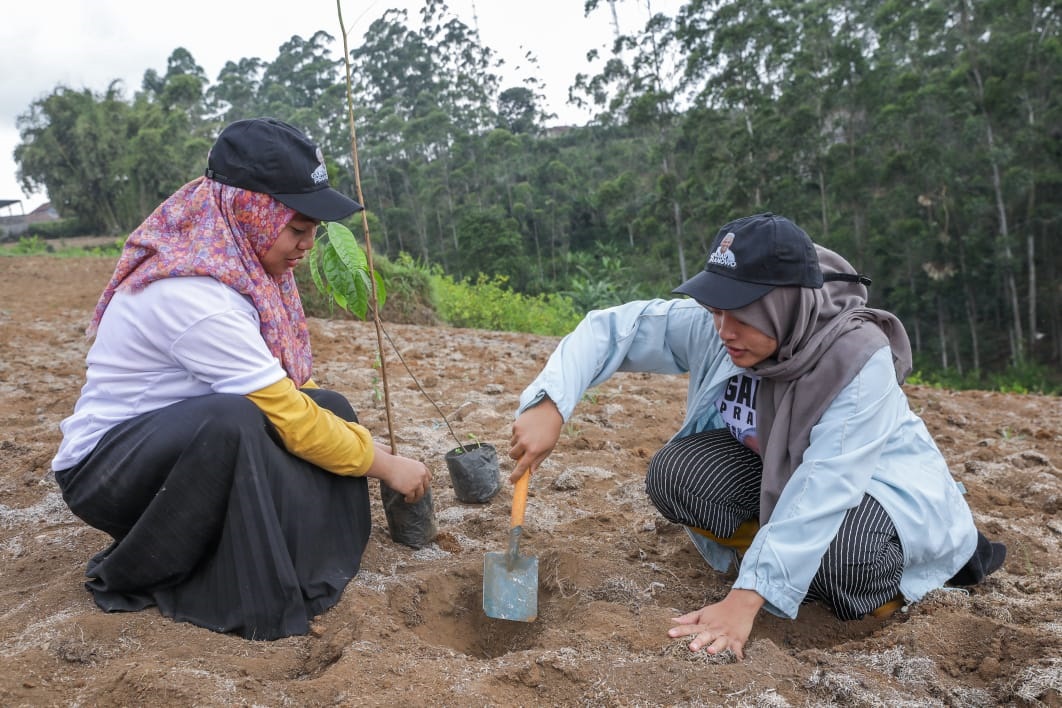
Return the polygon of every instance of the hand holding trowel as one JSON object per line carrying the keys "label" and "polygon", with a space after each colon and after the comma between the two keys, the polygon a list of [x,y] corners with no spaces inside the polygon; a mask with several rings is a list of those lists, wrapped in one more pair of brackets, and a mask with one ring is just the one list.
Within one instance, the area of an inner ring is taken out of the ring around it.
{"label": "hand holding trowel", "polygon": [[489,552],[485,555],[483,578],[483,610],[488,617],[515,621],[532,622],[537,618],[538,575],[538,557],[519,555],[519,543],[527,499],[529,482],[532,471],[529,467],[515,484],[508,547],[507,552]]}

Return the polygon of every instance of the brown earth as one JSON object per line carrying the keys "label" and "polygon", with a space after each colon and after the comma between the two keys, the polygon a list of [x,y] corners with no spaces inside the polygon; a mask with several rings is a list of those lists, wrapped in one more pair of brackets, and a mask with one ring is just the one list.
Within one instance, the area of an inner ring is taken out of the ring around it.
{"label": "brown earth", "polygon": [[[83,380],[84,326],[113,265],[108,258],[0,257],[0,568],[0,705],[283,705],[594,706],[1062,705],[1062,473],[1062,402],[1059,398],[909,387],[912,405],[927,421],[984,530],[1010,547],[1006,567],[972,591],[939,591],[889,618],[842,623],[815,605],[804,606],[796,622],[763,615],[754,629],[744,662],[690,653],[683,642],[666,637],[670,617],[724,596],[731,578],[706,568],[680,529],[657,515],[642,491],[647,458],[678,428],[686,384],[680,377],[620,375],[588,396],[565,429],[557,450],[534,478],[521,551],[540,558],[539,619],[529,624],[487,619],[480,608],[484,553],[505,548],[512,490],[508,482],[490,504],[464,505],[455,500],[442,455],[456,445],[437,411],[389,351],[386,360],[399,452],[425,460],[435,472],[433,494],[440,533],[436,543],[417,551],[392,542],[374,485],[373,534],[361,571],[334,608],[318,618],[310,635],[271,642],[248,641],[165,619],[154,609],[124,615],[100,612],[82,585],[86,560],[109,540],[67,512],[48,469],[61,421],[71,411]],[[449,418],[464,443],[470,434],[505,451],[517,396],[556,344],[554,338],[388,323],[386,329],[427,392]],[[312,320],[317,381],[345,393],[381,440],[387,438],[373,325],[359,322]]]}

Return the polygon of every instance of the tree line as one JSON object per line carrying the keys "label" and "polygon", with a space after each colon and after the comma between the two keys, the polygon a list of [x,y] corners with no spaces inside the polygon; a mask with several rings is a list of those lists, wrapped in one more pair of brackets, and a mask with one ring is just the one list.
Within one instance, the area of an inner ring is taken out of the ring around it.
{"label": "tree line", "polygon": [[[873,278],[871,305],[895,311],[905,322],[921,366],[971,377],[1022,367],[1057,377],[1062,350],[1059,226],[1062,219],[1062,9],[1050,0],[932,0],[922,3],[852,0],[689,0],[676,15],[656,14],[634,33],[616,33],[610,53],[588,53],[587,70],[569,87],[570,100],[591,110],[595,118],[585,126],[557,126],[544,101],[534,55],[527,55],[523,79],[507,84],[499,55],[439,0],[425,0],[417,24],[399,9],[384,12],[345,56],[329,31],[290,38],[271,61],[247,57],[227,62],[212,83],[185,48],[174,49],[163,74],[149,68],[131,99],[116,80],[101,93],[59,85],[19,116],[18,176],[26,192],[45,188],[62,216],[75,217],[96,233],[126,234],[174,189],[202,172],[208,148],[222,125],[241,118],[271,115],[298,125],[323,145],[334,187],[354,195],[346,66],[349,62],[361,182],[371,219],[372,247],[393,258],[404,252],[457,277],[502,274],[517,293],[565,293],[581,308],[608,306],[633,297],[667,296],[671,288],[700,268],[715,231],[728,220],[762,210],[785,214]],[[585,0],[585,12],[605,23],[618,0]]]}

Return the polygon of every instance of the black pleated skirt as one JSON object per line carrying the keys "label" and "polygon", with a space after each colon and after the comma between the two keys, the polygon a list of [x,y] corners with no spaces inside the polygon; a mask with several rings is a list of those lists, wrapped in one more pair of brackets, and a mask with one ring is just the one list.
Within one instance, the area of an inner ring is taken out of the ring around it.
{"label": "black pleated skirt", "polygon": [[[349,581],[356,575],[371,530],[367,480],[334,475],[286,452],[264,414],[244,396],[217,394],[187,400],[135,418],[114,427],[80,465],[55,474],[63,496],[75,516],[112,536],[114,542],[88,562],[86,586],[102,610],[133,611],[156,605],[164,615],[221,632],[233,632],[250,639],[271,639],[307,633],[311,619],[335,604]],[[355,413],[342,395],[321,389],[304,390],[319,404],[347,420],[356,421]]]}

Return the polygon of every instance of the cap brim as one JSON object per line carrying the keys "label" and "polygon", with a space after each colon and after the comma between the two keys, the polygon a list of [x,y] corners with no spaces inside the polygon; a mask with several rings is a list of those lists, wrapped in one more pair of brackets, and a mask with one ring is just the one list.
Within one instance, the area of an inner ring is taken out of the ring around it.
{"label": "cap brim", "polygon": [[676,294],[686,294],[703,305],[723,310],[734,310],[745,306],[759,299],[772,290],[775,286],[736,280],[717,273],[702,270],[672,291]]}
{"label": "cap brim", "polygon": [[345,218],[363,209],[362,205],[331,188],[325,188],[312,192],[293,194],[273,194],[272,196],[280,202],[306,216],[319,221],[337,221]]}

